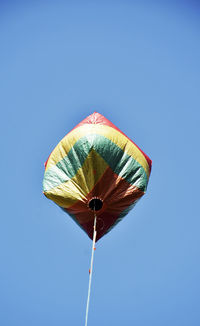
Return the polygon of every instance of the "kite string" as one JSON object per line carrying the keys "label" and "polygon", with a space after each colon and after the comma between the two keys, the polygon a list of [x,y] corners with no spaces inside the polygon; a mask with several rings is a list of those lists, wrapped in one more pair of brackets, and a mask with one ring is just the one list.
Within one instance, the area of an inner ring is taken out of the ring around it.
{"label": "kite string", "polygon": [[86,313],[85,322],[85,326],[87,326],[88,318],[89,307],[90,299],[91,288],[92,276],[93,267],[94,253],[95,248],[96,236],[97,232],[96,231],[96,213],[94,216],[94,225],[93,238],[92,249],[91,260],[89,274],[89,278],[88,295],[87,300]]}

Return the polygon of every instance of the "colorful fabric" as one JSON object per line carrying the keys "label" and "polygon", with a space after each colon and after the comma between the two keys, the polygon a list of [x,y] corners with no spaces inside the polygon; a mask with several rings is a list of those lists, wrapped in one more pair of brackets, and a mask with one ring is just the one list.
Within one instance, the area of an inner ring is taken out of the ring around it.
{"label": "colorful fabric", "polygon": [[135,204],[141,196],[142,197],[146,190],[151,170],[151,161],[146,154],[139,149],[132,141],[107,119],[100,114],[95,112],[80,123],[68,134],[63,138],[50,155],[45,165],[45,171],[43,183],[43,191],[46,197],[52,200],[71,216],[88,235],[92,240],[93,234],[94,210],[97,216],[97,241],[123,218]]}

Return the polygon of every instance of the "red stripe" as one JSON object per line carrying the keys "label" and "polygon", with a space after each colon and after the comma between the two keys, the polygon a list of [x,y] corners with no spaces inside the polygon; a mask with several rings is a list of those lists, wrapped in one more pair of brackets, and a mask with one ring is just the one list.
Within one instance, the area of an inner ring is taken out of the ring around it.
{"label": "red stripe", "polygon": [[128,207],[141,197],[144,193],[136,187],[132,186],[127,182],[112,171],[109,166],[102,177],[97,183],[90,193],[85,197],[84,201],[79,201],[75,204],[66,210],[68,212],[74,215],[77,221],[83,228],[91,239],[94,231],[93,230],[94,212],[89,209],[88,203],[91,199],[95,197],[100,198],[103,202],[103,207],[97,212],[97,221],[100,221],[97,224],[97,240],[101,238],[110,228],[116,221],[122,212]]}

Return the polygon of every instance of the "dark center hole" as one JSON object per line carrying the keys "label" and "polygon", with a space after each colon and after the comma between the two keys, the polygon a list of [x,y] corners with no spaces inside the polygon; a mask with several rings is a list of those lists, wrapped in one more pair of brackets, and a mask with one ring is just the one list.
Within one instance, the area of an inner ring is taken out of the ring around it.
{"label": "dark center hole", "polygon": [[101,209],[103,205],[103,204],[102,200],[101,200],[97,198],[94,198],[90,200],[89,204],[89,208],[94,211],[97,211]]}

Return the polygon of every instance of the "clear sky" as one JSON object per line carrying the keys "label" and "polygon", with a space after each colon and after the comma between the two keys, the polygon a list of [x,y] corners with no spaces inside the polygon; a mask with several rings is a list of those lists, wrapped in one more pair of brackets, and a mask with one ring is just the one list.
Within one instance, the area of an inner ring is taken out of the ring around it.
{"label": "clear sky", "polygon": [[1,147],[0,290],[0,326],[73,326],[84,325],[88,283],[88,273],[92,242],[72,219],[42,194],[43,164],[57,143],[79,122],[94,111],[101,113],[136,142],[154,162],[147,193],[129,214],[107,235],[98,242],[95,254],[94,270],[88,326],[112,325],[119,326],[200,326],[200,320],[200,201],[199,196],[200,86],[200,6],[197,1],[43,1],[6,1],[0,0],[0,77]]}

